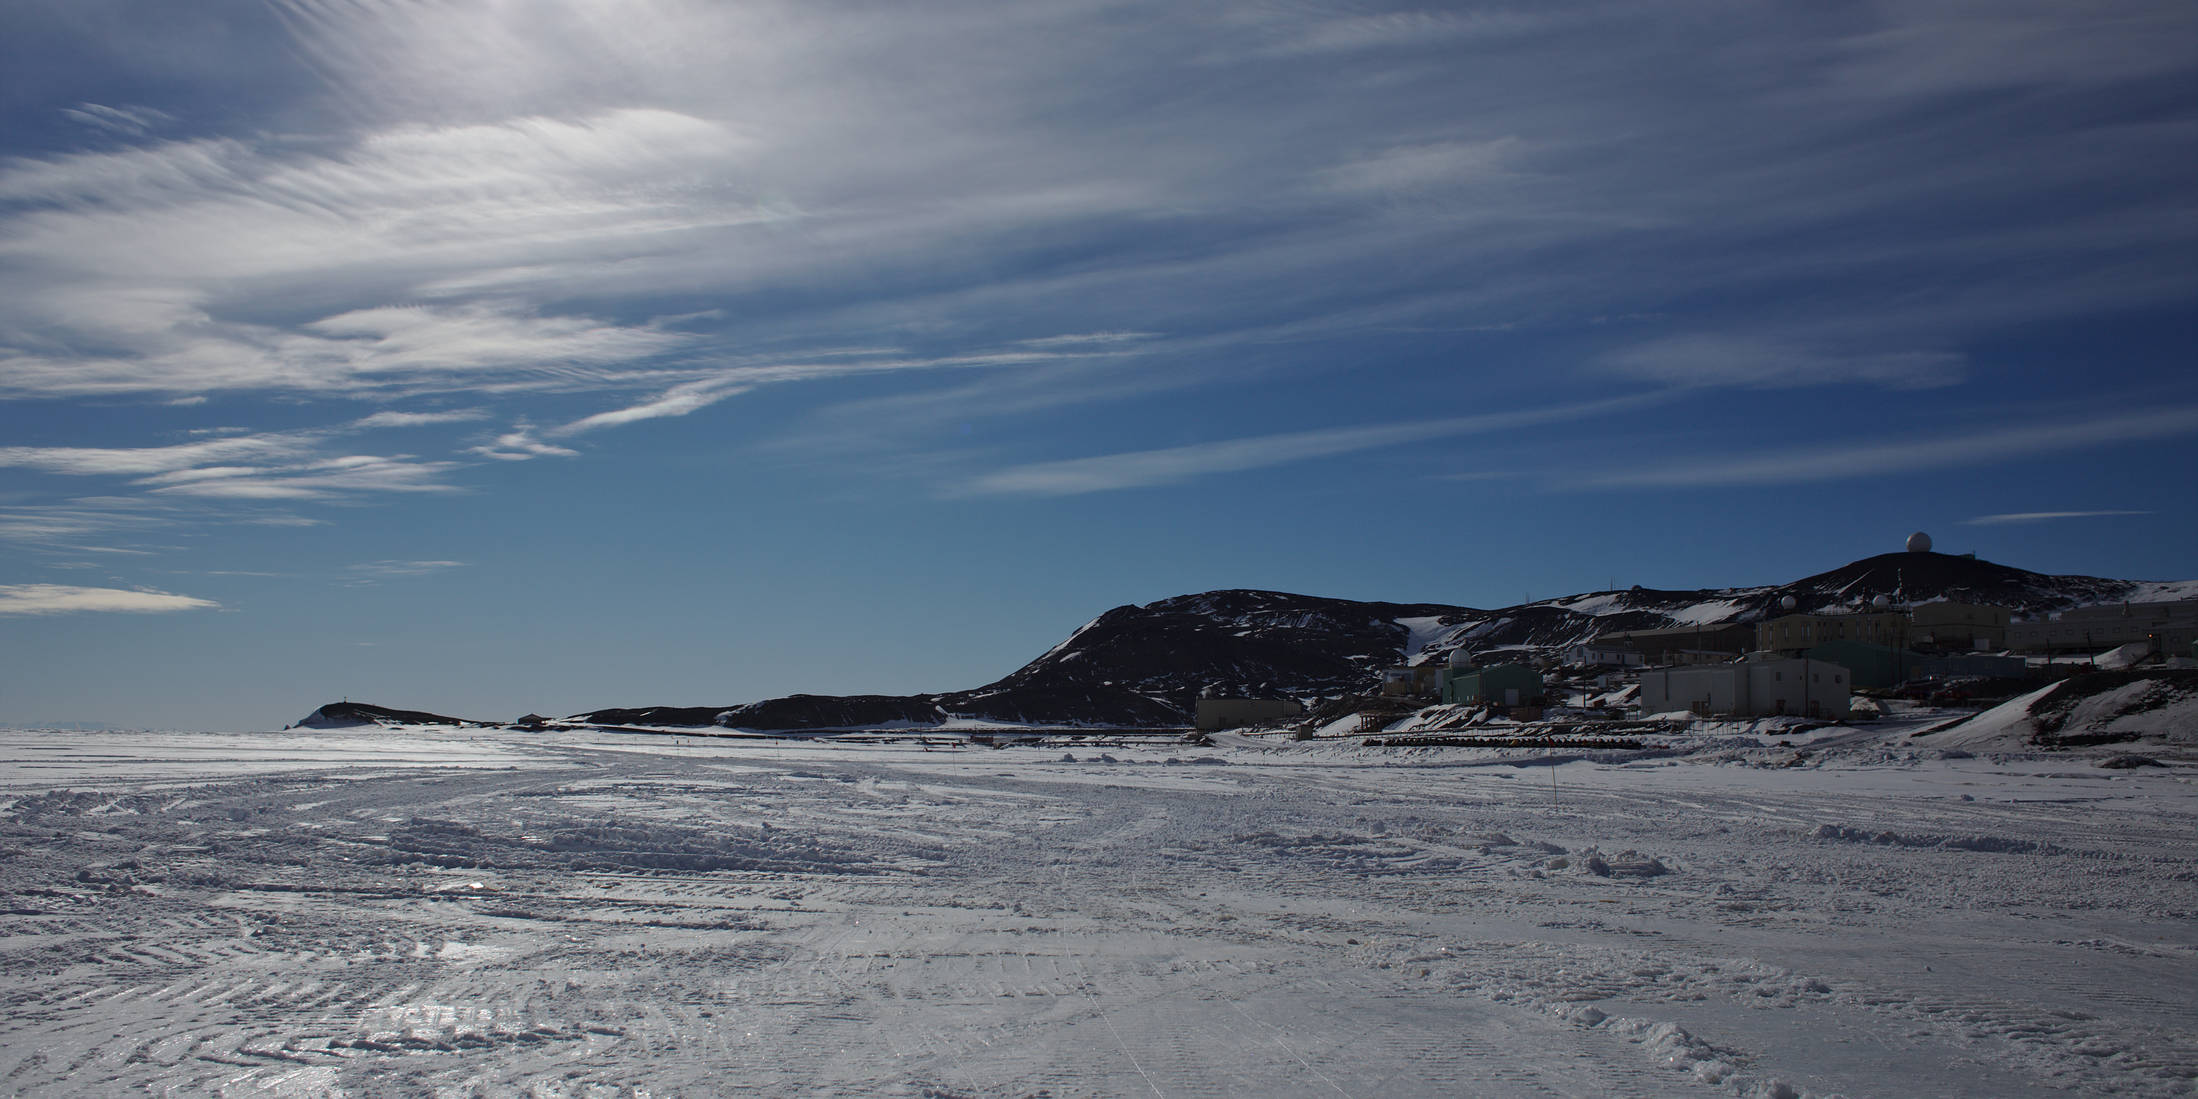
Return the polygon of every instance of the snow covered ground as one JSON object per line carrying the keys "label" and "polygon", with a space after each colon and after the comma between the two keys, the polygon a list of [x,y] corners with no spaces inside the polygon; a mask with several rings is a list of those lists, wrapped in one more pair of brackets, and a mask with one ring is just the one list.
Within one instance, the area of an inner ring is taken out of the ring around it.
{"label": "snow covered ground", "polygon": [[1226,737],[1217,746],[964,748],[437,730],[197,734],[0,734],[0,1094],[1189,1096],[2198,1095],[2198,768],[2099,769],[2087,755],[1980,757],[1912,746],[1896,732],[1818,730],[1800,753],[1752,727],[1683,755],[1621,754],[1548,766],[1481,749],[1383,750]]}

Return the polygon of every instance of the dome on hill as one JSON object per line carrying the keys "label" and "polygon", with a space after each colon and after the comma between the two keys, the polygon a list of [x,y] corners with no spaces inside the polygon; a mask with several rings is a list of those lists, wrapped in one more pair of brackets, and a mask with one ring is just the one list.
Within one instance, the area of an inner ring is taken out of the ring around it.
{"label": "dome on hill", "polygon": [[1907,552],[1914,553],[1926,553],[1932,550],[1933,543],[1928,533],[1917,531],[1909,536],[1905,545]]}

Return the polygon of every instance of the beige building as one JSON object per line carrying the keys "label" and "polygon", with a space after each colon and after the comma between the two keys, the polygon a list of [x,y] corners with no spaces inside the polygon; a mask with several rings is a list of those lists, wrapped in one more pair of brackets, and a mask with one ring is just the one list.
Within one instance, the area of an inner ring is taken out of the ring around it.
{"label": "beige building", "polygon": [[1757,623],[1755,648],[1759,651],[1795,653],[1835,640],[1855,641],[1901,649],[1912,643],[1909,616],[1896,610],[1852,614],[1790,614]]}
{"label": "beige building", "polygon": [[1302,714],[1305,708],[1293,699],[1200,698],[1196,701],[1195,726],[1200,731],[1213,731],[1250,725]]}
{"label": "beige building", "polygon": [[1438,663],[1391,668],[1384,671],[1380,692],[1383,696],[1396,697],[1434,696],[1440,692],[1443,665]]}
{"label": "beige building", "polygon": [[2110,604],[2071,608],[2055,618],[2010,623],[2007,629],[2007,647],[2020,651],[2041,652],[2096,652],[2134,642],[2148,642],[2156,653],[2185,651],[2198,636],[2198,599],[2169,602]]}
{"label": "beige building", "polygon": [[1998,650],[2006,647],[2010,613],[2008,608],[1946,601],[1915,604],[1910,610],[1911,644],[1930,644],[1941,650]]}
{"label": "beige building", "polygon": [[1671,627],[1610,633],[1596,639],[1600,645],[1621,645],[1641,652],[1647,664],[1694,663],[1725,660],[1744,653],[1754,644],[1755,627],[1746,623]]}
{"label": "beige building", "polygon": [[1644,671],[1640,684],[1640,707],[1645,714],[1685,711],[1699,715],[1794,716],[1838,720],[1850,716],[1851,678],[1846,668],[1823,660],[1797,659],[1750,660],[1725,664]]}

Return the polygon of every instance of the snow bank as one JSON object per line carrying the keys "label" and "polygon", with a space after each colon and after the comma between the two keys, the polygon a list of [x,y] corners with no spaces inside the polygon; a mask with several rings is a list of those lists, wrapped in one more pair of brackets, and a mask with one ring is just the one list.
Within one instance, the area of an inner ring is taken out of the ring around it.
{"label": "snow bank", "polygon": [[1944,748],[2003,751],[2077,747],[2142,741],[2172,746],[2198,746],[2198,675],[2171,673],[2109,673],[2072,678],[2049,685],[1985,711],[1966,721],[1917,738],[1918,742]]}

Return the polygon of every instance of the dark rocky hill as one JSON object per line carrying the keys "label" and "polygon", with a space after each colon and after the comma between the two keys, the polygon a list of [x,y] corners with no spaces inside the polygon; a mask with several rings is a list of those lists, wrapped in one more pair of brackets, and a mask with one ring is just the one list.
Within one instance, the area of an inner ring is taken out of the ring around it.
{"label": "dark rocky hill", "polygon": [[420,711],[394,709],[371,704],[344,701],[323,705],[296,723],[300,728],[342,728],[372,725],[436,725],[477,726],[483,723]]}
{"label": "dark rocky hill", "polygon": [[1800,609],[1824,611],[1859,608],[1880,594],[1895,602],[1942,599],[2007,607],[2018,616],[2037,615],[2078,605],[2114,602],[2130,597],[2142,584],[2084,576],[2050,576],[1969,557],[1925,552],[1901,552],[1871,557],[1777,588],[1777,596],[1794,595]]}
{"label": "dark rocky hill", "polygon": [[1778,614],[1789,595],[1802,611],[1856,610],[1881,594],[1902,602],[1948,599],[2006,606],[2024,616],[2077,605],[2184,594],[2179,587],[2081,576],[2049,576],[1967,557],[1924,552],[1878,555],[1784,585],[1704,590],[1633,589],[1590,593],[1490,610],[1451,605],[1367,602],[1254,590],[1214,591],[1110,610],[1022,668],[987,686],[967,691],[906,696],[792,696],[736,706],[605,710],[575,716],[575,720],[608,724],[715,725],[771,731],[942,723],[957,718],[1039,725],[1143,727],[1184,725],[1202,691],[1235,696],[1334,696],[1370,689],[1385,666],[1447,660],[1452,653],[1541,652],[1627,630],[1757,621]]}

